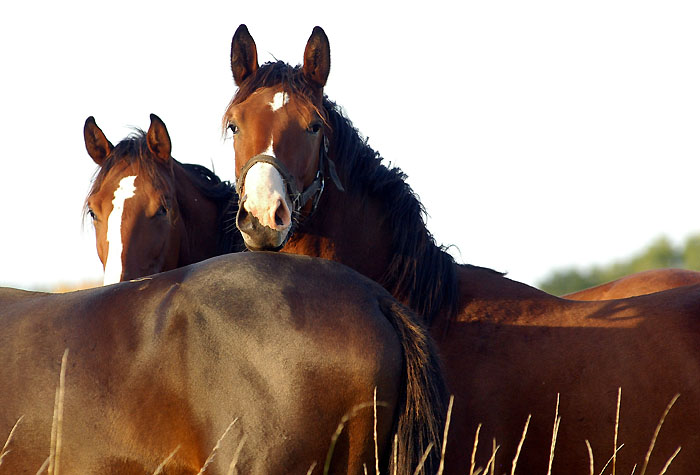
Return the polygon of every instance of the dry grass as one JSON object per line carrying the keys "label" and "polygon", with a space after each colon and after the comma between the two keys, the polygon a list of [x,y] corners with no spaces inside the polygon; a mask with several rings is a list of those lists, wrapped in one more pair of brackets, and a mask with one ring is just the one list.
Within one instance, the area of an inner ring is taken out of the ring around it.
{"label": "dry grass", "polygon": [[[63,425],[63,409],[65,397],[65,386],[68,349],[66,349],[62,357],[59,383],[56,391],[50,450],[49,456],[39,469],[37,475],[48,469],[49,475],[60,475],[60,467]],[[377,436],[377,407],[386,405],[377,401],[375,388],[373,401],[357,405],[342,418],[331,439],[322,473],[328,475],[332,456],[338,439],[346,425],[359,411],[372,407],[374,416],[374,437],[375,473],[379,474],[379,450]],[[492,440],[491,454],[485,467],[476,467],[475,461],[478,449],[481,424],[476,429],[470,461],[469,475],[495,475],[496,458],[499,448],[495,439]],[[610,475],[616,475],[616,464],[617,454],[624,444],[617,446],[620,421],[621,389],[619,387],[613,438],[613,453],[598,474],[603,475],[609,465],[611,469]],[[639,475],[646,475],[647,468],[663,423],[680,395],[676,394],[666,407],[655,429]],[[559,413],[559,393],[557,395],[547,475],[551,475],[558,433],[562,418]],[[203,475],[216,455],[220,450],[222,442],[239,419],[235,418],[228,426],[216,443],[197,475]],[[454,398],[450,397],[442,443],[441,458],[437,475],[442,475]],[[515,475],[520,452],[525,441],[532,415],[528,415],[512,462],[510,475]],[[233,475],[247,437],[243,435],[234,452],[226,475]],[[9,447],[14,435],[24,416],[17,420],[0,451],[0,465],[7,454],[12,451]],[[161,463],[152,474],[159,475],[180,449],[178,445]],[[585,440],[589,458],[589,475],[595,475],[593,452],[590,443]],[[421,473],[424,463],[433,447],[431,443],[426,450],[415,469],[414,475]],[[679,446],[666,462],[659,474],[664,475],[681,449]],[[396,462],[397,442],[395,437],[392,451],[394,475],[396,475]],[[317,466],[316,461],[307,470],[307,475],[312,475]],[[630,475],[635,475],[636,464]],[[363,472],[368,473],[366,464]]]}

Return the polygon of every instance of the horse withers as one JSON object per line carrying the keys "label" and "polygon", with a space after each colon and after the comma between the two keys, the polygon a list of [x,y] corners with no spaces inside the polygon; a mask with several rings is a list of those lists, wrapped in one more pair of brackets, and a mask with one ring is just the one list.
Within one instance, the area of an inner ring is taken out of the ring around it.
{"label": "horse withers", "polygon": [[[244,24],[234,34],[231,52],[233,79],[239,87],[223,118],[233,132],[236,167],[247,210],[272,231],[256,232],[254,220],[238,216],[248,247],[324,257],[344,263],[378,282],[429,322],[443,360],[449,385],[455,397],[446,454],[445,473],[468,473],[477,427],[482,427],[474,464],[483,468],[491,461],[497,473],[510,473],[517,457],[516,473],[547,473],[551,462],[551,473],[589,473],[592,463],[596,474],[613,454],[617,472],[661,473],[670,462],[669,473],[696,474],[700,442],[696,429],[700,424],[700,285],[690,286],[622,300],[583,302],[558,298],[509,279],[490,269],[456,263],[443,247],[437,245],[425,225],[423,208],[399,169],[388,167],[323,91],[330,64],[330,49],[325,32],[315,27],[304,50],[303,65],[294,67],[280,61],[258,65],[255,43]],[[441,66],[425,56],[416,59],[416,72],[439,81]],[[646,465],[645,458],[663,411],[678,392],[680,396],[668,414]],[[618,388],[622,393],[619,423],[615,426]],[[555,413],[562,419],[553,442]],[[525,439],[520,442],[527,416],[531,415]],[[326,186],[313,186],[317,176],[323,177]],[[281,202],[290,207],[291,223]],[[298,196],[312,194],[306,203]]]}
{"label": "horse withers", "polygon": [[[379,286],[346,267],[325,260],[266,253],[238,253],[219,257],[136,281],[64,294],[51,294],[0,289],[0,433],[4,439],[17,424],[0,456],[0,473],[36,473],[51,453],[63,474],[153,474],[162,463],[166,474],[196,474],[213,454],[205,473],[226,474],[235,457],[238,474],[324,473],[360,474],[378,467],[387,474],[393,461],[392,446],[396,443],[399,474],[412,474],[431,443],[424,473],[434,473],[438,464],[445,395],[439,367],[428,336],[411,314]],[[62,355],[68,349],[62,395],[63,411],[54,412]],[[62,420],[52,435],[52,418]],[[340,434],[331,450],[335,431]]]}
{"label": "horse withers", "polygon": [[95,228],[97,251],[105,271],[104,284],[133,279],[183,266],[218,255],[241,250],[243,246],[240,235],[234,226],[237,198],[233,187],[201,165],[181,164],[171,156],[172,143],[165,124],[157,115],[151,114],[151,122],[147,132],[137,130],[114,147],[91,116],[87,119],[84,128],[85,144],[89,155],[99,167],[86,201],[86,211],[92,219]]}

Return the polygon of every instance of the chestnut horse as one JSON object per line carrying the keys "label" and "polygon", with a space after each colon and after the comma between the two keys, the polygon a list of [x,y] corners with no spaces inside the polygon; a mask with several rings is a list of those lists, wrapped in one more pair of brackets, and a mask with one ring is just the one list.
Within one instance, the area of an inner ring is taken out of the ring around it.
{"label": "chestnut horse", "polygon": [[[319,473],[351,474],[393,470],[395,446],[398,474],[412,474],[429,447],[426,473],[435,473],[440,459],[439,445],[444,425],[446,394],[432,341],[416,317],[377,284],[342,265],[321,259],[268,253],[239,253],[222,256],[144,279],[65,294],[51,294],[0,288],[0,448],[0,473],[37,473],[47,457],[53,453],[62,474],[153,474],[163,462],[166,474],[194,474],[199,473],[226,474],[234,457],[238,473],[255,474]],[[63,378],[62,409],[55,412],[55,390]],[[64,376],[59,378],[62,353],[69,349]],[[335,432],[341,432],[329,454]],[[53,415],[58,422],[52,432]]]}
{"label": "chestnut horse", "polygon": [[233,188],[203,166],[190,164],[181,164],[171,156],[171,141],[165,125],[159,117],[151,113],[151,123],[147,133],[140,130],[113,146],[91,116],[85,122],[84,135],[87,151],[99,168],[86,201],[86,211],[94,222],[98,255],[105,270],[104,284],[133,279],[183,266],[218,255],[243,249],[241,237],[234,225],[237,196]]}
{"label": "chestnut horse", "polygon": [[[399,300],[424,316],[437,340],[455,402],[446,450],[446,473],[466,473],[478,424],[483,424],[475,462],[483,467],[491,456],[491,442],[499,446],[495,459],[497,473],[509,471],[516,455],[518,473],[548,473],[556,402],[561,420],[553,451],[553,473],[588,474],[593,462],[596,474],[613,453],[613,444],[622,445],[614,462],[619,473],[630,473],[636,463],[642,465],[661,414],[677,392],[681,395],[667,416],[648,463],[649,473],[659,473],[679,446],[683,447],[671,464],[672,473],[696,474],[700,442],[696,428],[700,426],[700,285],[621,300],[582,302],[558,298],[503,276],[490,269],[455,263],[425,227],[423,208],[398,169],[384,166],[381,159],[323,91],[330,68],[330,47],[324,31],[316,26],[307,43],[301,66],[292,67],[280,61],[258,65],[255,42],[243,24],[233,36],[231,55],[233,77],[238,89],[224,115],[224,125],[232,129],[241,205],[237,221],[248,247],[324,257],[344,263],[383,285]],[[619,431],[615,429],[617,389],[622,391]],[[529,413],[532,417],[521,451],[517,449]],[[439,78],[438,65],[430,64],[431,77]],[[588,442],[594,461],[589,463]],[[414,70],[426,72],[419,63]]]}
{"label": "chestnut horse", "polygon": [[700,272],[690,270],[674,268],[667,268],[663,269],[653,269],[625,276],[619,279],[565,295],[561,297],[574,300],[605,300],[623,298],[639,295],[643,295],[668,289],[700,283]]}

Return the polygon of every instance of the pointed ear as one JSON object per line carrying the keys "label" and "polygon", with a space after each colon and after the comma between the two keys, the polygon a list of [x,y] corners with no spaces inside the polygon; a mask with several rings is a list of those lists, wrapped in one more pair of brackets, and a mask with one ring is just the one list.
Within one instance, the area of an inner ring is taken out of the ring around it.
{"label": "pointed ear", "polygon": [[257,51],[256,45],[245,24],[241,24],[237,29],[233,37],[231,47],[231,67],[235,84],[240,86],[243,81],[252,74],[256,72],[258,68]]}
{"label": "pointed ear", "polygon": [[324,31],[321,27],[315,26],[307,43],[304,54],[303,73],[306,79],[321,89],[325,86],[330,70],[330,48],[328,39]]}
{"label": "pointed ear", "polygon": [[100,128],[96,124],[94,117],[90,116],[86,120],[84,127],[84,138],[87,151],[89,155],[97,165],[101,166],[108,155],[110,154],[114,147],[106,137]]}
{"label": "pointed ear", "polygon": [[155,114],[150,114],[151,123],[147,133],[147,144],[149,149],[157,158],[163,162],[167,162],[171,157],[171,141],[166,127],[163,121]]}

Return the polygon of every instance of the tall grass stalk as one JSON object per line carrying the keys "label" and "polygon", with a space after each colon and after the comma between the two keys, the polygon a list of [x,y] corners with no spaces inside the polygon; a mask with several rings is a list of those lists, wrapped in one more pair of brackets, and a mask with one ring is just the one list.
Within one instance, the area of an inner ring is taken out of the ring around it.
{"label": "tall grass stalk", "polygon": [[379,459],[378,452],[377,419],[377,389],[375,385],[373,396],[373,437],[374,441],[375,461],[375,474],[379,475]]}
{"label": "tall grass stalk", "polygon": [[680,451],[681,447],[679,446],[669,459],[668,459],[661,472],[660,471],[660,475],[664,475],[667,470],[672,462]]}
{"label": "tall grass stalk", "polygon": [[[332,456],[339,437],[346,424],[361,410],[373,406],[373,403],[361,403],[352,408],[352,409],[341,418],[341,421],[331,438],[331,442],[329,447],[324,465],[323,474],[326,475],[329,473]],[[378,403],[378,405],[387,405],[382,403]]]}
{"label": "tall grass stalk", "polygon": [[640,475],[645,475],[649,460],[662,425],[670,410],[678,399],[681,394],[676,394],[669,403],[666,408],[656,428],[649,448],[646,454],[642,470]]}
{"label": "tall grass stalk", "polygon": [[12,450],[7,448],[11,441],[15,431],[21,420],[23,419],[24,415],[21,415],[14,425],[9,434],[4,445],[0,451],[0,466],[2,465],[2,461],[5,456]]}
{"label": "tall grass stalk", "polygon": [[60,475],[60,462],[62,443],[63,412],[65,395],[65,379],[67,358],[69,350],[66,347],[61,362],[61,366],[59,380],[59,385],[56,391],[52,428],[50,451],[48,470],[49,475]]}
{"label": "tall grass stalk", "polygon": [[428,456],[434,445],[431,441],[421,457],[418,464],[415,469],[413,475],[418,475],[420,471],[421,471]]}
{"label": "tall grass stalk", "polygon": [[511,475],[515,475],[515,471],[518,459],[523,445],[525,440],[529,425],[531,418],[531,414],[529,414],[524,427],[522,435],[516,450],[516,453],[512,462]]}
{"label": "tall grass stalk", "polygon": [[161,462],[153,473],[153,475],[160,475],[163,471],[164,467],[172,460],[175,455],[179,450],[181,446],[179,445]]}
{"label": "tall grass stalk", "polygon": [[551,475],[551,470],[553,461],[556,442],[558,432],[561,420],[558,412],[560,399],[560,395],[561,394],[557,393],[557,398],[555,410],[555,417],[553,431],[548,467],[547,475]]}
{"label": "tall grass stalk", "polygon": [[475,437],[471,457],[470,464],[470,468],[469,475],[477,475],[475,472],[475,459],[478,446],[480,430],[483,424],[479,423],[475,432]]}
{"label": "tall grass stalk", "polygon": [[223,440],[229,432],[233,426],[238,420],[238,416],[232,420],[232,421],[221,436],[217,441],[215,445],[210,454],[201,468],[197,475],[202,475],[209,465],[213,460],[217,452],[220,447]]}
{"label": "tall grass stalk", "polygon": [[619,449],[617,446],[618,434],[620,413],[621,395],[621,387],[618,387],[618,393],[617,404],[615,425],[614,434],[614,443],[613,448],[614,450],[612,458],[612,475],[616,475],[616,455]]}
{"label": "tall grass stalk", "polygon": [[454,399],[454,395],[451,395],[450,398],[447,413],[444,431],[441,452],[441,458],[437,473],[437,475],[442,475],[444,468],[444,464],[447,442],[447,438],[449,430],[450,422]]}
{"label": "tall grass stalk", "polygon": [[[241,452],[247,437],[243,435],[235,451],[228,469],[227,475],[233,475],[236,466]],[[307,473],[307,475],[311,474],[316,465],[315,460]]]}

